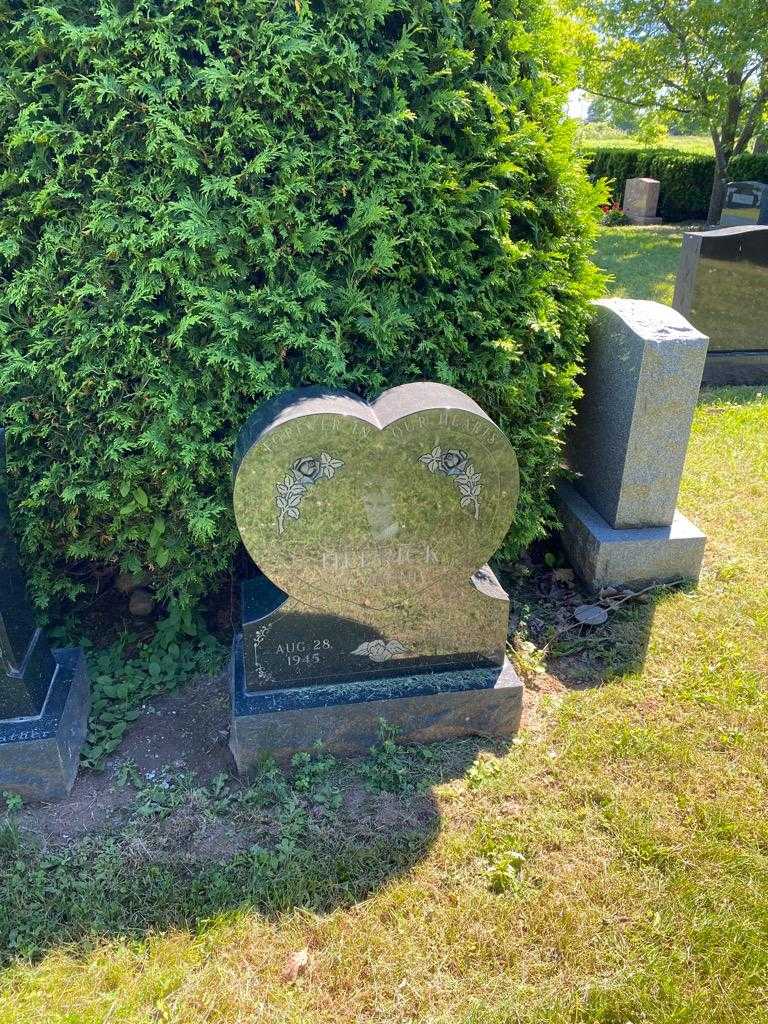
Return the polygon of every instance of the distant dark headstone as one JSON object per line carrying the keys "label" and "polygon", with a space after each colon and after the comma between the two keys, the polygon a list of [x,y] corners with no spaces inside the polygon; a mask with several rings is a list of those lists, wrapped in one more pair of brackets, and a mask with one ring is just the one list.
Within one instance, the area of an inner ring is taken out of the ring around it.
{"label": "distant dark headstone", "polygon": [[72,786],[77,770],[80,747],[85,737],[89,700],[89,688],[84,657],[79,649],[51,650],[42,631],[36,626],[27,595],[10,524],[5,467],[5,432],[0,430],[0,790],[15,792],[32,799],[54,799],[66,794]]}
{"label": "distant dark headstone", "polygon": [[516,729],[520,708],[520,684],[505,656],[509,599],[485,563],[499,546],[512,520],[518,492],[517,458],[505,436],[472,399],[450,387],[424,383],[392,388],[371,405],[351,394],[315,388],[293,390],[256,410],[239,437],[234,464],[234,514],[247,551],[264,574],[243,586],[243,630],[234,647],[232,749],[241,770],[265,751],[282,758],[321,739],[330,749],[350,752],[370,747],[381,716],[402,727],[406,737],[421,741],[474,732],[508,735]]}
{"label": "distant dark headstone", "polygon": [[757,181],[739,181],[727,183],[726,194],[720,221],[720,227],[737,226],[743,226],[768,224],[768,184]]}
{"label": "distant dark headstone", "polygon": [[703,379],[705,384],[762,383],[768,381],[768,225],[724,228],[703,232],[685,233],[673,304],[695,327],[710,338],[709,351]]}

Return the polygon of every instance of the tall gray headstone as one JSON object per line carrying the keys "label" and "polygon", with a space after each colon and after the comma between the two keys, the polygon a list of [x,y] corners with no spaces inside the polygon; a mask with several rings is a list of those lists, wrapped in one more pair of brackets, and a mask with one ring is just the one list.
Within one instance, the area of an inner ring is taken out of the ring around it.
{"label": "tall gray headstone", "polygon": [[0,790],[18,793],[28,799],[47,800],[59,798],[70,790],[76,776],[80,748],[85,737],[89,702],[89,687],[85,662],[81,649],[51,649],[42,630],[36,626],[26,590],[11,529],[7,493],[4,431],[0,430]]}
{"label": "tall gray headstone", "polygon": [[587,583],[594,586],[699,577],[705,537],[676,510],[680,481],[707,349],[707,339],[675,311],[654,302],[610,298],[597,303],[589,335],[582,397],[567,444],[568,464],[576,475],[573,484],[562,483],[558,490],[564,544],[574,564]]}
{"label": "tall gray headstone", "polygon": [[684,234],[683,243],[673,302],[674,307],[711,339],[703,379],[705,384],[758,384],[768,382],[768,226],[751,225]]}
{"label": "tall gray headstone", "polygon": [[234,463],[234,513],[245,547],[263,574],[243,584],[243,630],[234,643],[232,670],[233,714],[230,745],[241,771],[267,752],[281,759],[318,741],[339,752],[366,751],[374,741],[381,717],[401,728],[405,738],[421,742],[470,733],[512,735],[519,721],[521,685],[505,656],[509,599],[485,562],[502,542],[513,516],[518,492],[517,459],[507,439],[476,403],[451,387],[425,383],[392,388],[370,404],[349,393],[312,388],[294,390],[258,409],[241,432]]}

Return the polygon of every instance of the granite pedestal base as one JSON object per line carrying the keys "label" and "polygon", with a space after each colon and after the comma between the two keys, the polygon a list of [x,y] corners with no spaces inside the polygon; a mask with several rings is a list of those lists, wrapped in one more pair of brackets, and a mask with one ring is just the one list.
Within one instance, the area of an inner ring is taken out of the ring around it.
{"label": "granite pedestal base", "polygon": [[380,719],[398,728],[403,742],[428,743],[461,736],[514,737],[521,718],[523,685],[508,660],[503,666],[406,675],[263,691],[248,691],[245,687],[242,635],[234,640],[231,670],[232,706],[230,745],[239,772],[246,772],[268,755],[284,763],[297,751],[309,751],[318,740],[328,752],[344,755],[366,753],[377,741]]}
{"label": "granite pedestal base", "polygon": [[768,383],[768,350],[756,351],[709,351],[706,359],[702,384],[710,386],[735,385],[756,385]]}
{"label": "granite pedestal base", "polygon": [[29,800],[53,800],[63,797],[71,790],[78,768],[80,748],[86,736],[90,699],[89,684],[85,659],[81,648],[53,650],[56,667],[45,703],[40,716],[0,720],[0,790],[16,793]]}
{"label": "granite pedestal base", "polygon": [[632,214],[626,214],[627,218],[632,225],[637,226],[657,225],[662,223],[662,218],[659,216],[647,216]]}
{"label": "granite pedestal base", "polygon": [[614,530],[570,484],[562,482],[556,491],[556,504],[562,520],[561,540],[573,567],[588,586],[594,589],[612,585],[634,585],[685,579],[699,579],[706,538],[704,534],[676,510],[671,526]]}

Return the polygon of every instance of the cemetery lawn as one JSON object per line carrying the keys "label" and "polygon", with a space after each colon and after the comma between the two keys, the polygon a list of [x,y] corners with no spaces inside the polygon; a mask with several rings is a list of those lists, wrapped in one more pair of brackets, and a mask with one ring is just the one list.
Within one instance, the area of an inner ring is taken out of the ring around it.
{"label": "cemetery lawn", "polygon": [[602,228],[597,240],[596,264],[614,279],[608,283],[608,291],[612,296],[654,300],[671,306],[682,244],[683,232],[701,226],[676,224],[644,227],[632,226]]}
{"label": "cemetery lawn", "polygon": [[[705,392],[698,404],[679,506],[710,537],[700,588],[655,592],[648,601],[629,600],[601,627],[581,627],[553,639],[550,624],[573,584],[562,564],[509,566],[513,603],[538,647],[551,640],[548,671],[536,671],[540,656],[528,649],[527,718],[516,742],[503,748],[468,740],[419,752],[384,742],[368,760],[340,766],[321,756],[298,762],[290,779],[269,768],[245,790],[220,777],[199,786],[172,774],[163,789],[133,776],[129,765],[113,781],[136,794],[118,829],[66,846],[53,834],[36,850],[17,810],[0,833],[0,935],[5,966],[0,979],[0,1022],[237,1024],[578,1024],[757,1024],[768,1019],[768,456],[768,395],[746,388]],[[223,836],[233,843],[259,829],[259,841],[225,858]]]}
{"label": "cemetery lawn", "polygon": [[585,124],[577,128],[577,138],[582,148],[602,147],[624,149],[671,149],[691,153],[706,155],[714,155],[714,149],[711,137],[707,135],[668,135],[659,140],[655,145],[649,147],[636,136],[608,127]]}

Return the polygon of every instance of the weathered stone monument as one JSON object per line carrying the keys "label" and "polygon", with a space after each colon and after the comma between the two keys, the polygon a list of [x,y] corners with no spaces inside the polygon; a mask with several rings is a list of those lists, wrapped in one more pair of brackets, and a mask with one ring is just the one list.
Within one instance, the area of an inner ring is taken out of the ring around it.
{"label": "weathered stone monument", "polygon": [[768,224],[768,184],[757,181],[738,181],[728,183],[720,223],[720,227],[733,226],[743,226],[763,224]]}
{"label": "weathered stone monument", "polygon": [[660,191],[660,181],[651,178],[637,177],[626,180],[623,202],[623,211],[625,215],[633,224],[644,225],[661,224],[661,217],[657,216],[657,210]]}
{"label": "weathered stone monument", "polygon": [[365,751],[373,744],[381,718],[399,727],[408,741],[429,741],[471,733],[505,736],[515,733],[521,712],[521,684],[505,655],[509,600],[486,563],[502,541],[513,517],[518,494],[518,462],[506,437],[474,401],[455,389],[431,382],[391,388],[370,405],[351,393],[312,388],[294,390],[258,408],[240,434],[234,461],[234,510],[244,545],[264,575],[243,584],[243,628],[233,645],[231,750],[241,771],[267,753],[282,759],[319,741],[338,753]]}
{"label": "weathered stone monument", "polygon": [[685,232],[673,303],[674,307],[711,339],[703,379],[705,384],[755,384],[768,382],[768,226],[753,225],[693,233]]}
{"label": "weathered stone monument", "polygon": [[89,687],[85,660],[80,648],[51,650],[41,629],[37,628],[27,596],[10,525],[5,468],[5,431],[0,431],[0,636],[0,791],[10,791],[31,799],[48,800],[64,796],[71,788],[77,771],[80,749],[85,737],[89,703]]}
{"label": "weathered stone monument", "polygon": [[617,299],[597,301],[586,356],[586,370],[582,385],[584,392],[568,442],[567,457],[577,479],[560,485],[556,496],[563,524],[562,541],[574,566],[590,587],[699,577],[706,537],[675,509],[679,486],[707,349],[707,339],[676,312],[655,302]]}

